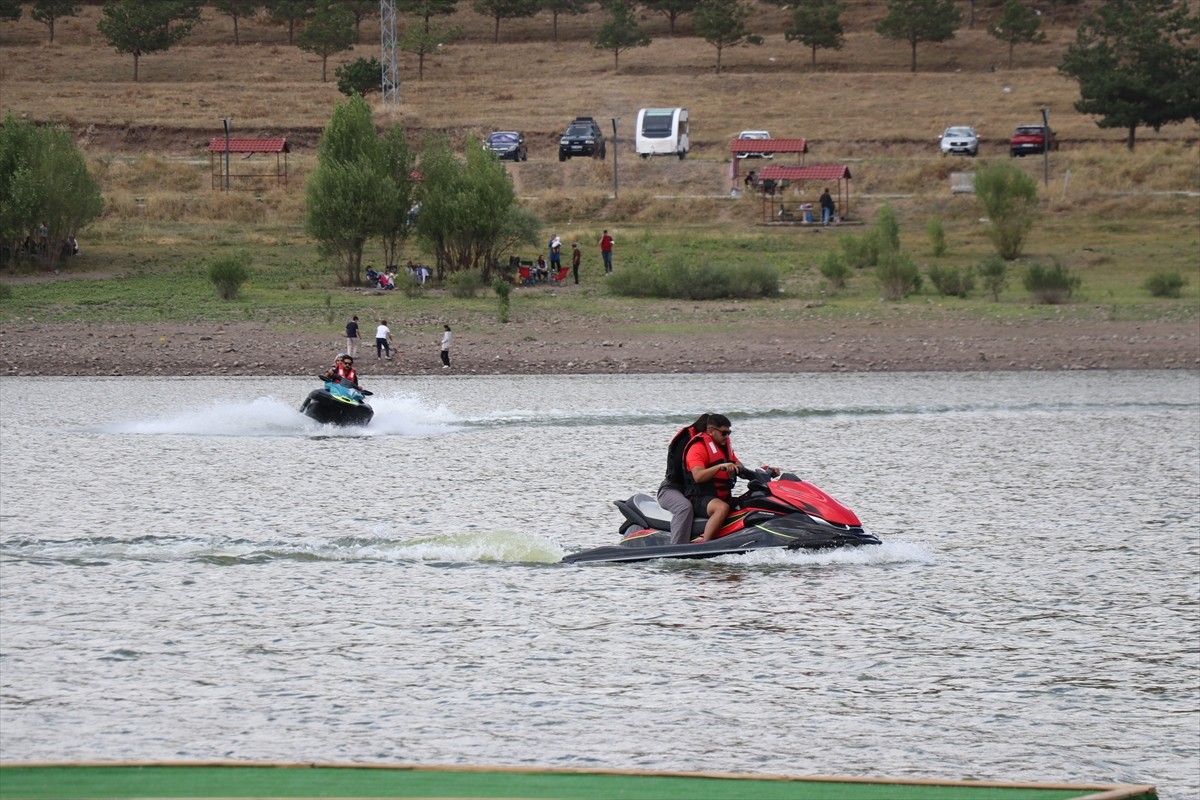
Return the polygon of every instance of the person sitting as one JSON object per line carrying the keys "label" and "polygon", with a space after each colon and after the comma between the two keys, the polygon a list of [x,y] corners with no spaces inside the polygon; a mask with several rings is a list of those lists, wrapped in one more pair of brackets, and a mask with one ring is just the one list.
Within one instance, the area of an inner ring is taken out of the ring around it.
{"label": "person sitting", "polygon": [[746,176],[744,180],[744,184],[748,192],[751,191],[757,187],[758,183],[757,174],[755,170],[751,170]]}
{"label": "person sitting", "polygon": [[379,283],[379,288],[385,290],[395,290],[395,284],[391,275],[385,272],[386,273],[380,273],[378,277]]}
{"label": "person sitting", "polygon": [[361,391],[356,371],[353,366],[354,358],[344,353],[339,353],[335,359],[334,365],[327,372],[324,377],[329,382],[342,384]]}
{"label": "person sitting", "polygon": [[656,497],[661,507],[671,513],[670,544],[686,544],[690,541],[694,518],[692,502],[685,494],[687,480],[684,473],[684,450],[689,442],[707,429],[709,414],[705,413],[701,415],[693,422],[678,431],[670,440],[665,477],[657,491]]}
{"label": "person sitting", "polygon": [[537,281],[542,282],[548,280],[549,275],[549,271],[545,257],[539,253],[535,268],[535,276]]}
{"label": "person sitting", "polygon": [[[695,436],[689,441],[684,450],[684,475],[687,482],[685,493],[691,500],[694,514],[708,516],[704,532],[695,542],[700,543],[711,541],[724,524],[734,504],[732,492],[738,473],[750,471],[736,458],[729,437],[732,429],[730,420],[722,414],[709,414],[706,431]],[[778,468],[763,466],[766,470],[777,476],[782,473]]]}

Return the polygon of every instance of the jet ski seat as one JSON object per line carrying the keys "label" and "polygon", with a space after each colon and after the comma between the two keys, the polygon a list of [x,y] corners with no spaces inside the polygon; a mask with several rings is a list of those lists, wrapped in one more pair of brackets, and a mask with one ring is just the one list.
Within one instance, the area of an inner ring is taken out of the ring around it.
{"label": "jet ski seat", "polygon": [[[670,512],[662,508],[655,497],[642,493],[638,493],[631,498],[636,509],[654,528],[661,530],[670,530],[671,516]],[[692,536],[702,535],[708,518],[701,516],[696,516],[693,523]]]}

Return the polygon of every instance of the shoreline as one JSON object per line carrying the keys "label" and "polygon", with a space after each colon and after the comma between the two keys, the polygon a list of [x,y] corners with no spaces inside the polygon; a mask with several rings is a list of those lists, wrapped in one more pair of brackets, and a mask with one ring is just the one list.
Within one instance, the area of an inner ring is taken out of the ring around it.
{"label": "shoreline", "polygon": [[[1200,369],[1200,326],[1193,322],[1133,321],[1059,321],[1008,323],[968,321],[797,321],[782,328],[775,324],[739,324],[734,332],[686,334],[627,333],[614,329],[597,334],[594,323],[556,321],[553,325],[517,323],[485,330],[456,329],[450,369],[443,369],[438,355],[439,333],[394,328],[398,358],[376,362],[372,340],[361,340],[357,365],[364,382],[376,376],[439,374],[498,375],[576,374],[749,373]],[[280,330],[262,323],[148,324],[25,323],[0,324],[0,374],[11,376],[137,376],[314,375],[325,370],[347,343],[339,332],[317,333]]]}

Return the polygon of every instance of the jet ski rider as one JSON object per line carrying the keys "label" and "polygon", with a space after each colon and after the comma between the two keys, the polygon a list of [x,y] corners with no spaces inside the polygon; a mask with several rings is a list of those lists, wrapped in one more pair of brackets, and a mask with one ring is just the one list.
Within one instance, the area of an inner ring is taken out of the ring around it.
{"label": "jet ski rider", "polygon": [[[694,542],[699,543],[711,541],[724,524],[734,504],[732,492],[738,473],[749,470],[736,458],[729,437],[732,429],[730,420],[725,415],[709,414],[705,432],[695,435],[685,447],[684,460],[686,486],[685,493],[691,500],[694,514],[708,517],[703,534]],[[781,472],[778,468],[763,466],[777,477]]]}
{"label": "jet ski rider", "polygon": [[335,359],[334,365],[327,372],[324,377],[328,381],[335,383],[343,383],[357,390],[361,390],[358,381],[357,373],[353,366],[354,358],[344,353],[339,353]]}
{"label": "jet ski rider", "polygon": [[673,436],[669,445],[665,477],[659,487],[656,495],[660,506],[672,514],[670,526],[670,544],[675,545],[689,543],[694,520],[694,513],[691,499],[685,495],[687,481],[684,472],[684,451],[693,438],[706,431],[710,414],[705,413],[699,416],[695,421],[681,429]]}

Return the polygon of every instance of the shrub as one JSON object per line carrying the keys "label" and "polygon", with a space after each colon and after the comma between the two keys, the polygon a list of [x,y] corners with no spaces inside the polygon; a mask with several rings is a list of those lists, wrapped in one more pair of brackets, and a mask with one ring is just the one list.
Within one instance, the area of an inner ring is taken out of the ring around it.
{"label": "shrub", "polygon": [[995,162],[976,169],[975,184],[975,193],[989,220],[988,235],[999,255],[1006,260],[1014,260],[1020,255],[1033,224],[1038,200],[1036,180],[1017,166],[1004,162]]}
{"label": "shrub", "polygon": [[1043,304],[1058,304],[1066,301],[1081,284],[1081,278],[1074,275],[1056,259],[1051,267],[1035,263],[1030,265],[1023,280],[1024,288],[1030,292],[1036,302]]}
{"label": "shrub", "polygon": [[829,283],[832,289],[836,291],[846,287],[851,270],[842,254],[834,249],[826,252],[822,258],[819,268],[820,273]]}
{"label": "shrub", "polygon": [[929,222],[926,229],[930,240],[931,248],[931,254],[935,257],[940,257],[945,255],[947,251],[946,237],[943,222],[941,216],[935,216]]}
{"label": "shrub", "polygon": [[422,297],[425,293],[426,285],[420,282],[419,278],[407,270],[403,270],[397,274],[396,279],[397,287],[407,298],[412,299]]}
{"label": "shrub", "polygon": [[879,251],[881,255],[885,252],[898,252],[900,248],[900,237],[898,221],[890,205],[885,205],[877,212],[875,222],[875,230],[877,230]]}
{"label": "shrub", "polygon": [[250,277],[249,267],[250,263],[250,255],[243,250],[233,254],[220,257],[211,263],[208,272],[208,277],[215,287],[221,299],[226,300],[235,299],[239,294],[242,286]]}
{"label": "shrub", "polygon": [[348,97],[356,93],[366,97],[371,91],[381,91],[382,69],[380,62],[373,57],[369,59],[361,58],[335,69],[338,91]]}
{"label": "shrub", "polygon": [[1151,275],[1142,286],[1154,297],[1164,297],[1177,298],[1181,296],[1182,290],[1187,284],[1187,280],[1178,272],[1161,272]]}
{"label": "shrub", "polygon": [[696,300],[727,298],[768,297],[777,295],[780,289],[780,277],[776,267],[762,264],[747,265],[734,268],[714,265],[707,261],[675,254],[662,263],[652,263],[614,273],[606,280],[610,290],[619,295],[645,297],[661,297]]}
{"label": "shrub", "polygon": [[876,278],[884,292],[885,300],[899,300],[921,289],[922,282],[920,272],[909,255],[895,251],[889,251],[881,254],[876,270]]}
{"label": "shrub", "polygon": [[961,269],[956,266],[934,266],[929,268],[928,273],[929,279],[940,294],[944,296],[954,296],[964,298],[975,288],[975,277],[972,268]]}
{"label": "shrub", "polygon": [[978,273],[983,283],[984,290],[990,294],[994,302],[998,302],[1000,294],[1006,285],[1008,278],[1008,265],[1000,256],[992,254],[983,260],[978,269]]}
{"label": "shrub", "polygon": [[469,269],[452,273],[446,277],[446,285],[451,295],[457,298],[474,298],[484,284],[479,270]]}
{"label": "shrub", "polygon": [[511,282],[503,277],[496,277],[491,285],[498,298],[498,314],[500,323],[508,323],[510,314],[510,298],[512,287]]}
{"label": "shrub", "polygon": [[844,256],[848,266],[858,269],[875,266],[878,262],[880,250],[880,237],[876,230],[871,229],[858,236],[844,236],[840,242]]}
{"label": "shrub", "polygon": [[10,299],[13,295],[13,290],[10,284],[0,283],[0,300],[5,300]]}

